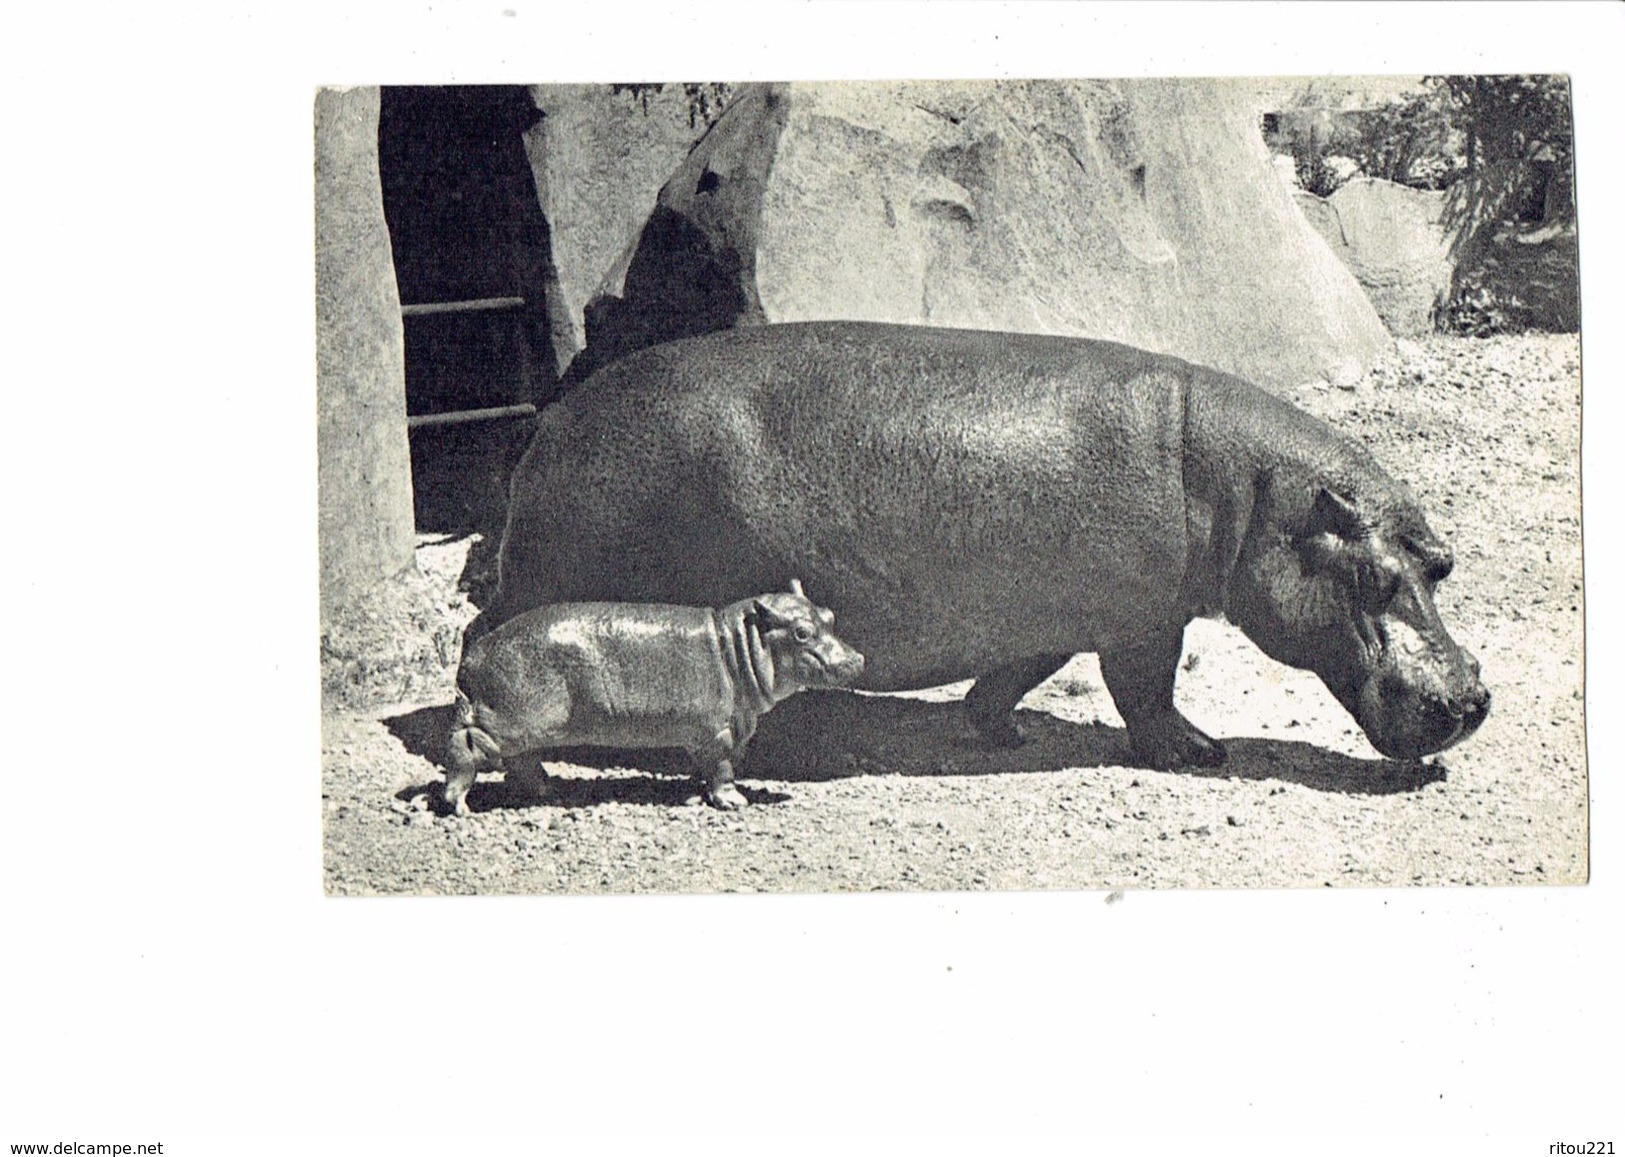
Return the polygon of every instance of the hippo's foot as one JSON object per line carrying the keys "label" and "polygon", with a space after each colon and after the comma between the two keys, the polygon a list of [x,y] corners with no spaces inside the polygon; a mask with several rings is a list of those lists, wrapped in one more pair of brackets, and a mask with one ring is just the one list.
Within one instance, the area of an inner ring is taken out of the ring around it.
{"label": "hippo's foot", "polygon": [[692,806],[702,802],[721,810],[732,811],[747,807],[749,802],[739,791],[734,782],[734,764],[742,749],[743,743],[734,744],[731,731],[718,736],[716,748],[710,754],[701,756],[694,780],[701,790],[686,801]]}
{"label": "hippo's foot", "polygon": [[547,797],[551,792],[553,784],[544,764],[538,760],[523,757],[504,762],[504,784],[510,799],[516,801],[537,802]]}
{"label": "hippo's foot", "polygon": [[1133,645],[1099,653],[1104,681],[1127,725],[1134,762],[1139,766],[1167,770],[1183,767],[1217,767],[1226,760],[1225,747],[1192,725],[1174,706],[1174,689],[1182,647],[1183,623],[1177,623]]}
{"label": "hippo's foot", "polygon": [[1064,654],[1049,654],[1024,659],[979,675],[965,698],[966,710],[976,731],[987,743],[1000,748],[1020,747],[1026,740],[1026,734],[1014,716],[1015,708],[1024,696],[1063,666],[1071,656]]}
{"label": "hippo's foot", "polygon": [[985,719],[972,714],[972,723],[978,736],[991,747],[1002,749],[1012,749],[1024,745],[1027,740],[1026,729],[1018,722],[1013,713],[1005,713],[1004,715]]}
{"label": "hippo's foot", "polygon": [[1224,764],[1227,754],[1223,744],[1202,732],[1176,711],[1152,720],[1141,720],[1130,727],[1130,742],[1135,764],[1158,770],[1169,770],[1185,767],[1216,767]]}

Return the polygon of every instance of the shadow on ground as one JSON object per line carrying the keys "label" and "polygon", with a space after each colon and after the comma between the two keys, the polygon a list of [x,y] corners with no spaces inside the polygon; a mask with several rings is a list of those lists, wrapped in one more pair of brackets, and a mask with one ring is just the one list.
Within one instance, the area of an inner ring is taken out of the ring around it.
{"label": "shadow on ground", "polygon": [[[1134,767],[1125,729],[1098,724],[1076,724],[1036,710],[1018,712],[1028,742],[1016,749],[991,748],[972,732],[960,701],[937,702],[836,692],[799,695],[766,716],[738,772],[741,779],[823,782],[863,775],[945,776],[1032,773],[1083,767]],[[1355,758],[1304,742],[1246,737],[1226,739],[1228,761],[1217,769],[1183,769],[1173,774],[1205,778],[1278,781],[1344,795],[1388,795],[1414,791],[1446,777],[1443,764]],[[548,794],[539,800],[518,783],[479,782],[468,797],[473,810],[544,803],[572,808],[611,801],[666,806],[682,802],[692,794],[691,764],[681,751],[619,751],[597,748],[568,748],[547,752],[548,758],[605,770],[637,768],[639,773],[590,779],[553,779]],[[453,710],[447,705],[424,708],[382,721],[409,751],[439,766]],[[776,802],[785,796],[746,788],[743,793],[753,802]],[[423,784],[402,794],[423,792]]]}
{"label": "shadow on ground", "polygon": [[[512,775],[482,779],[472,786],[465,801],[474,813],[505,809],[524,809],[539,806],[567,809],[591,807],[608,803],[666,808],[697,804],[695,781],[686,776],[657,775],[638,770],[622,774],[611,774],[590,779],[551,777],[539,795],[530,781]],[[791,797],[782,793],[742,786],[741,792],[753,806],[786,802]],[[434,801],[440,781],[412,783],[395,794],[408,803],[427,792]],[[591,759],[570,761],[593,767]]]}

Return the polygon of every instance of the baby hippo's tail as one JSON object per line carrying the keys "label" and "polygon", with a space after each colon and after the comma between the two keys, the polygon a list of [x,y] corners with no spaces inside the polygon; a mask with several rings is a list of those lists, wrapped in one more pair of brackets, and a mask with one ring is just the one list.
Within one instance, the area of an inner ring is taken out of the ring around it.
{"label": "baby hippo's tail", "polygon": [[501,749],[496,740],[476,723],[473,705],[460,689],[457,694],[453,724],[448,738],[445,757],[447,778],[443,794],[444,801],[456,815],[469,815],[465,797],[481,769],[501,766]]}

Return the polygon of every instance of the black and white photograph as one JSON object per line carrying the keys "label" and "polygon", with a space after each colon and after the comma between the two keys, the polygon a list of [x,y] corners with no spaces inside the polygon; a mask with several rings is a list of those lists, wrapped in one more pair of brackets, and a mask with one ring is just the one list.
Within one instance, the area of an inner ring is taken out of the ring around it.
{"label": "black and white photograph", "polygon": [[321,444],[324,879],[334,894],[1575,884],[1588,874],[1579,470],[1581,321],[1570,85],[1562,74],[354,87],[316,95]]}
{"label": "black and white photograph", "polygon": [[1622,220],[1625,6],[1600,0],[597,0],[414,0],[89,4],[7,14],[7,397],[14,809],[1,846],[0,1152],[85,1157],[438,1157],[443,1154],[1245,1154],[1249,1157],[1587,1157],[1619,1148],[1621,639]]}

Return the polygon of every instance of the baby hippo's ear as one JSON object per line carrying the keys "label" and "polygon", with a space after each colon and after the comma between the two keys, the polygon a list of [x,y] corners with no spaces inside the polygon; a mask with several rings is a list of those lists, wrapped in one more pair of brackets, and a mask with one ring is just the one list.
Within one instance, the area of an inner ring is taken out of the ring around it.
{"label": "baby hippo's ear", "polygon": [[797,578],[792,578],[789,584],[790,590],[796,597],[805,599],[806,598],[801,581]]}
{"label": "baby hippo's ear", "polygon": [[761,596],[752,601],[752,614],[757,620],[761,629],[765,631],[790,626],[791,621],[778,612]]}

